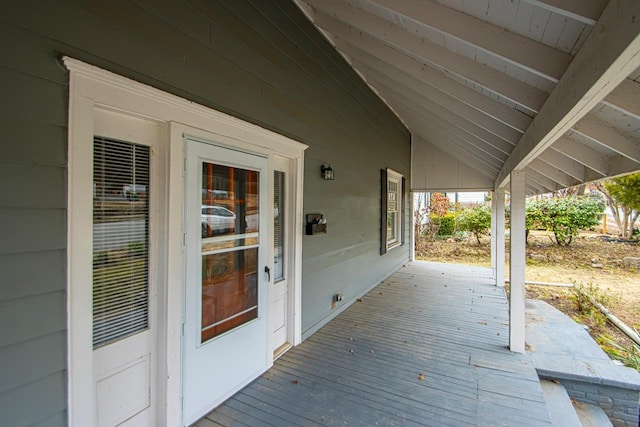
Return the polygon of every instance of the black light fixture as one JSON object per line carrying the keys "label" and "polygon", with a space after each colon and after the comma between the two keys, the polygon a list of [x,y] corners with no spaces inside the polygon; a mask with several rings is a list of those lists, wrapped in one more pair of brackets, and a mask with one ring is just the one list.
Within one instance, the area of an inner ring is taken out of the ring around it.
{"label": "black light fixture", "polygon": [[324,165],[325,164],[321,165],[321,173],[324,180],[334,180],[334,172],[330,165],[326,166]]}

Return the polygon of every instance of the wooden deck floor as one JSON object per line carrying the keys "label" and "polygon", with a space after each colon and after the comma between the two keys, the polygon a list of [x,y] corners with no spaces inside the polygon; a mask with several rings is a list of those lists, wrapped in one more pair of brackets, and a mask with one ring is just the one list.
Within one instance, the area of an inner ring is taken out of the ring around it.
{"label": "wooden deck floor", "polygon": [[402,268],[299,346],[282,356],[270,370],[197,423],[198,427],[245,425],[252,426],[314,426],[318,425],[385,426],[551,426],[536,373],[529,357],[508,351],[508,308],[504,291],[491,284],[490,269],[419,262],[414,262]]}

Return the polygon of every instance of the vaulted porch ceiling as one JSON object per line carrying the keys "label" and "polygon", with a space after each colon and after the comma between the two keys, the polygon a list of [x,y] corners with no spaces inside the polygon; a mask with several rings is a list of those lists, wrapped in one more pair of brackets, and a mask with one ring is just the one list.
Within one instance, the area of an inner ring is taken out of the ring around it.
{"label": "vaulted porch ceiling", "polygon": [[[495,188],[504,187],[514,169],[526,171],[528,194],[538,194],[640,169],[640,2],[631,0],[296,0],[299,6],[409,128],[414,136],[414,144],[425,143],[455,157],[474,170]],[[412,190],[431,190],[417,187],[415,183]]]}

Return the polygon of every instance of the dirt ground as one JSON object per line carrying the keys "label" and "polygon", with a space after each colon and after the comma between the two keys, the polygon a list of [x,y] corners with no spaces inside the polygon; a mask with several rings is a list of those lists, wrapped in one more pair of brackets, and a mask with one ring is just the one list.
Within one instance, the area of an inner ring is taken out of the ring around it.
{"label": "dirt ground", "polygon": [[[526,276],[527,281],[577,284],[587,289],[613,313],[628,325],[640,330],[640,269],[625,266],[621,260],[625,257],[640,257],[640,247],[637,243],[623,242],[613,237],[590,232],[581,233],[579,237],[567,247],[556,246],[551,240],[547,232],[535,231],[528,237]],[[433,242],[419,241],[416,250],[416,258],[433,261],[490,266],[490,242],[488,236],[484,238],[479,246],[474,238],[461,241],[450,239]],[[578,310],[578,302],[574,291],[564,288],[527,285],[527,296],[547,301],[580,322],[590,327],[594,338],[606,335],[625,341],[624,336],[616,328],[609,324],[602,325],[602,321],[595,316],[592,319],[588,312]],[[507,264],[505,270],[508,276],[508,240],[507,243]]]}

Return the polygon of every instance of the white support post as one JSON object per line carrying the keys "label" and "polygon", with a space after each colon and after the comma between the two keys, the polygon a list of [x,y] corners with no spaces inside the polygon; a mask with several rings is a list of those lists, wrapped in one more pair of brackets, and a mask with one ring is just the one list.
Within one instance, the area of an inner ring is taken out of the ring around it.
{"label": "white support post", "polygon": [[510,348],[512,352],[525,353],[525,272],[526,250],[525,217],[525,173],[520,171],[510,173],[511,218],[510,237],[510,305],[509,309],[510,317]]}
{"label": "white support post", "polygon": [[497,252],[496,254],[497,246],[497,207],[496,192],[492,190],[491,195],[491,227],[490,231],[491,239],[491,266],[494,278],[498,279],[496,273],[497,265]]}
{"label": "white support post", "polygon": [[496,201],[496,237],[495,242],[496,252],[495,269],[496,285],[500,287],[505,287],[505,230],[506,226],[505,217],[505,189],[499,189],[494,192],[494,197]]}
{"label": "white support post", "polygon": [[412,221],[411,219],[410,242],[411,246],[410,255],[410,261],[415,261],[415,248],[417,236],[415,236],[416,224],[416,213],[415,215],[416,208],[415,197],[416,193],[410,191],[411,209],[411,213]]}

